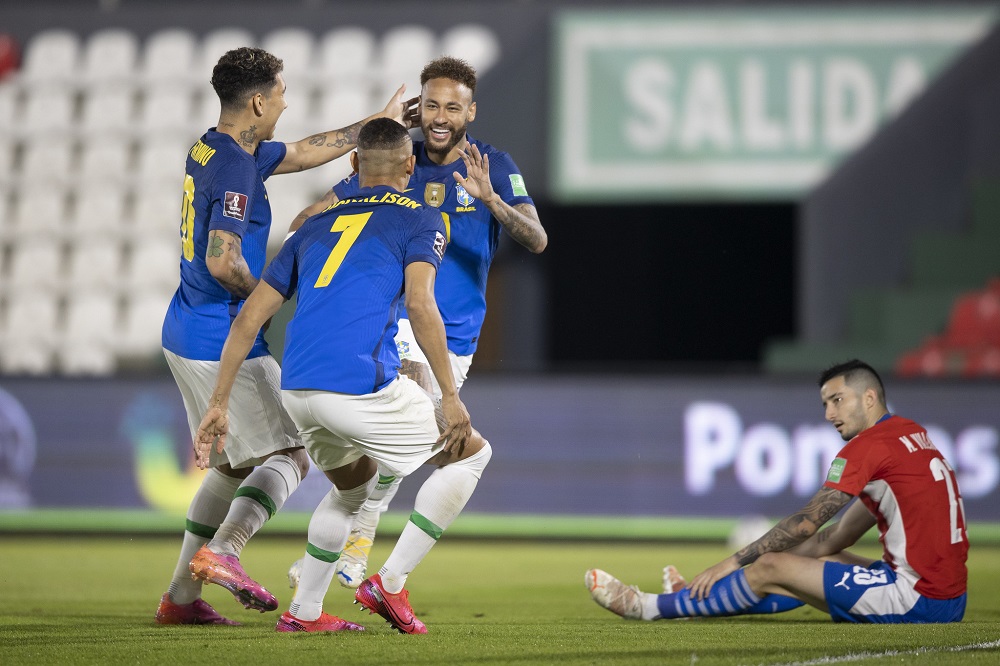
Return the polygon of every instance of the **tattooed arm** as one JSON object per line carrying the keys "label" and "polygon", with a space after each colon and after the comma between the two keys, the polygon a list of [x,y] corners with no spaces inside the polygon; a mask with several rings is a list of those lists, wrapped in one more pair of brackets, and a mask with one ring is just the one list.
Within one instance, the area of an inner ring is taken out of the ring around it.
{"label": "tattooed arm", "polygon": [[786,551],[802,543],[814,535],[819,529],[853,499],[853,496],[838,490],[824,487],[818,492],[802,510],[783,519],[761,538],[737,552],[734,556],[740,566],[745,566],[755,561],[764,553]]}
{"label": "tattooed arm", "polygon": [[206,264],[211,275],[231,294],[241,299],[246,299],[258,283],[258,279],[253,276],[242,254],[241,239],[238,235],[217,229],[210,232],[206,254]]}
{"label": "tattooed arm", "polygon": [[787,552],[806,557],[820,558],[835,556],[854,544],[872,527],[876,524],[876,519],[862,502],[856,500],[845,512],[842,518],[837,522],[818,532],[808,539]]}
{"label": "tattooed arm", "polygon": [[412,117],[412,108],[416,105],[418,98],[403,100],[405,86],[401,86],[382,111],[346,127],[312,135],[299,141],[286,144],[286,156],[273,173],[279,174],[299,171],[316,167],[331,161],[348,153],[357,143],[358,134],[366,122],[378,117],[385,117],[394,119],[406,126]]}
{"label": "tattooed arm", "polygon": [[524,203],[512,206],[503,201],[493,188],[489,173],[489,159],[487,155],[481,154],[477,146],[467,144],[462,156],[468,176],[463,177],[456,171],[454,177],[466,190],[470,195],[482,201],[510,236],[520,244],[533,253],[541,253],[547,245],[547,234],[542,226],[534,205]]}
{"label": "tattooed arm", "polygon": [[815,534],[819,528],[852,500],[851,495],[838,490],[824,487],[820,489],[802,510],[785,518],[762,537],[719,563],[698,574],[691,582],[689,586],[691,597],[697,599],[704,599],[718,580],[742,567],[752,563],[765,553],[787,551],[804,542]]}

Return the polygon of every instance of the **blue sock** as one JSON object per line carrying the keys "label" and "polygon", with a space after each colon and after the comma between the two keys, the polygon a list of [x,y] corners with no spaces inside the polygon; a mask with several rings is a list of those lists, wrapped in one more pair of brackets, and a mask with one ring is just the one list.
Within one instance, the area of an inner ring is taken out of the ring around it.
{"label": "blue sock", "polygon": [[762,598],[758,603],[743,611],[743,614],[772,614],[786,612],[804,606],[804,602],[798,600],[787,596],[776,594],[770,594]]}
{"label": "blue sock", "polygon": [[682,617],[704,617],[733,615],[745,613],[760,603],[761,599],[750,588],[746,580],[744,570],[740,569],[716,582],[705,599],[698,601],[691,598],[689,589],[685,588],[678,593],[657,595],[657,607],[663,619],[671,619]]}

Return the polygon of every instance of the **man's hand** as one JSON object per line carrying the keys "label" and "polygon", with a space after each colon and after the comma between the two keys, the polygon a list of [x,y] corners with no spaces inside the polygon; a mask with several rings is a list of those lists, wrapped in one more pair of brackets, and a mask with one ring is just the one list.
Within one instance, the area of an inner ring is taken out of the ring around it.
{"label": "man's hand", "polygon": [[222,453],[229,428],[228,410],[220,406],[209,406],[203,418],[196,434],[194,445],[197,466],[201,469],[207,469],[211,450],[214,443],[217,453]]}
{"label": "man's hand", "polygon": [[382,112],[383,117],[390,118],[398,122],[406,128],[409,129],[416,126],[414,119],[419,123],[419,96],[404,100],[403,97],[406,88],[404,83],[400,87],[389,101]]}
{"label": "man's hand", "polygon": [[489,165],[488,156],[481,154],[477,146],[473,144],[466,144],[466,150],[460,151],[468,176],[463,178],[457,171],[452,173],[455,180],[473,197],[479,200],[488,207],[496,197],[489,175]]}
{"label": "man's hand", "polygon": [[472,432],[471,419],[464,404],[456,397],[449,400],[442,400],[442,412],[447,424],[437,442],[444,443],[444,452],[460,452],[471,436]]}
{"label": "man's hand", "polygon": [[716,582],[726,576],[740,568],[739,563],[734,555],[719,563],[700,573],[692,580],[688,586],[692,598],[698,600],[703,600],[709,593]]}

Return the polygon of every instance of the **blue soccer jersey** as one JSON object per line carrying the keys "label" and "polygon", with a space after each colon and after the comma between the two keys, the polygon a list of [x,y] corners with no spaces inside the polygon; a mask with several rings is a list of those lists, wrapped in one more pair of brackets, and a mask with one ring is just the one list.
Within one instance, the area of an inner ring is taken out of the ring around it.
{"label": "blue soccer jersey", "polygon": [[404,268],[416,260],[440,267],[446,244],[442,214],[387,186],[360,189],[354,197],[345,199],[310,219],[287,241],[265,271],[263,279],[287,299],[297,293],[296,311],[287,327],[282,368],[282,388],[286,390],[321,390],[356,395],[377,392],[396,377],[400,361],[394,340],[404,288]]}
{"label": "blue soccer jersey", "polygon": [[[435,295],[445,326],[450,350],[461,357],[475,352],[486,311],[486,295],[487,275],[498,245],[501,226],[485,205],[470,196],[453,177],[454,172],[467,176],[465,165],[461,159],[449,164],[438,165],[431,161],[424,150],[424,141],[413,142],[417,163],[406,192],[415,199],[442,212],[448,236],[449,251],[441,265],[436,281]],[[469,143],[477,146],[483,155],[488,155],[491,181],[494,190],[507,205],[533,204],[517,167],[508,154],[467,136]],[[339,199],[351,198],[358,190],[357,176],[351,175],[332,189]]]}
{"label": "blue soccer jersey", "polygon": [[[264,182],[284,159],[286,152],[285,144],[280,142],[261,142],[254,155],[249,154],[228,135],[217,132],[212,128],[190,150],[186,161],[180,234],[182,243],[180,267],[180,284],[168,308],[162,330],[162,347],[186,359],[218,361],[232,322],[244,301],[229,293],[209,272],[205,258],[210,230],[219,230],[241,237],[242,254],[252,274],[259,279],[265,263],[267,242],[271,224],[271,213]],[[267,346],[261,332],[247,357],[251,358],[268,354]]]}

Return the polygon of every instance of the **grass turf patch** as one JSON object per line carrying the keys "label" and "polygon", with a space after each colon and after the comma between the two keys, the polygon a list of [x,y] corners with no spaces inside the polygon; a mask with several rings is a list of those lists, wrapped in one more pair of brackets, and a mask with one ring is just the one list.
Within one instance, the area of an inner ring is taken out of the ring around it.
{"label": "grass turf patch", "polygon": [[[383,664],[664,664],[734,664],[844,663],[993,664],[1000,660],[1000,549],[974,546],[970,561],[970,599],[964,623],[933,626],[859,626],[834,624],[820,611],[802,609],[776,616],[646,623],[624,621],[594,604],[582,583],[584,570],[597,565],[650,592],[659,588],[662,565],[673,563],[689,576],[729,554],[722,546],[661,543],[523,542],[442,540],[407,582],[416,614],[430,627],[427,636],[399,636],[377,616],[369,616],[351,603],[352,594],[333,583],[324,610],[366,625],[364,634],[303,635],[274,632],[278,613],[261,614],[244,610],[221,588],[206,586],[204,597],[222,613],[244,623],[241,627],[160,627],[151,620],[175,565],[181,534],[173,538],[116,536],[102,537],[5,536],[0,544],[0,651],[4,663],[63,664],[67,663],[220,664],[243,662],[274,664],[327,663],[346,660]],[[304,539],[261,536],[251,541],[242,558],[247,571],[277,595],[284,611],[291,599],[285,570],[304,550]],[[373,564],[383,562],[394,540],[380,539],[372,553]],[[879,551],[866,546],[862,551],[876,557]]]}

